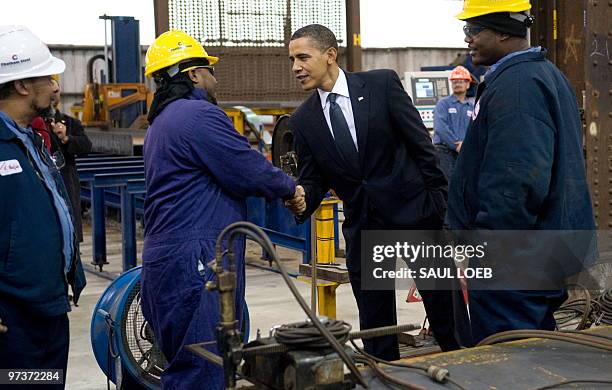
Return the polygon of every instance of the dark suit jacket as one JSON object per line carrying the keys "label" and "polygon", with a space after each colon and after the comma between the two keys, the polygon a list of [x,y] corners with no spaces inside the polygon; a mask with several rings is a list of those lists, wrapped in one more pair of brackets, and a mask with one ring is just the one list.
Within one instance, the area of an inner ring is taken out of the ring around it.
{"label": "dark suit jacket", "polygon": [[432,142],[419,114],[403,87],[396,73],[390,70],[376,70],[366,72],[346,73],[358,140],[361,172],[351,171],[337,150],[323,113],[318,92],[314,92],[296,111],[291,117],[291,127],[294,132],[296,151],[298,155],[299,184],[305,187],[307,210],[300,219],[305,220],[316,210],[330,187],[344,201],[345,229],[355,225],[356,229],[349,233],[358,234],[359,228],[393,229],[436,229],[441,228],[446,206],[447,182],[438,164]]}

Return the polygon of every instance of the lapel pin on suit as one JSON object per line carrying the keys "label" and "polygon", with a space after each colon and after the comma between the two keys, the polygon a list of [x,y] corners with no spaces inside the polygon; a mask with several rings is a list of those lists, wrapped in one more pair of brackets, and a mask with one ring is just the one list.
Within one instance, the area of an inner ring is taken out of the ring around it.
{"label": "lapel pin on suit", "polygon": [[358,97],[358,101],[362,101],[364,98],[365,97],[362,96]]}

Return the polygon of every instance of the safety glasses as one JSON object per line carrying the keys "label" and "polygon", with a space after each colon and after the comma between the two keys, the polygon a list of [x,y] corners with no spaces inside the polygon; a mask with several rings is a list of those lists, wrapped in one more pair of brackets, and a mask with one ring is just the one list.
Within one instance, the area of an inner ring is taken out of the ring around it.
{"label": "safety glasses", "polygon": [[181,70],[182,73],[187,72],[191,70],[202,68],[206,69],[210,72],[213,77],[214,75],[214,66],[206,65],[198,66],[197,64],[196,66],[192,66],[188,67],[185,69]]}
{"label": "safety glasses", "polygon": [[214,66],[198,66],[198,68],[202,68],[206,69],[210,72],[213,77],[215,73],[214,70]]}
{"label": "safety glasses", "polygon": [[488,28],[484,27],[475,25],[467,24],[463,26],[463,31],[466,37],[471,38],[473,38],[481,32],[486,29]]}

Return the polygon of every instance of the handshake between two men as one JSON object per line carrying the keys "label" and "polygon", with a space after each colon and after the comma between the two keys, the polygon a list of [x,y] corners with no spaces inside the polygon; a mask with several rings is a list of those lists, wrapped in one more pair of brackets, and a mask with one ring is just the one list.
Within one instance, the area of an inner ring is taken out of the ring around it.
{"label": "handshake between two men", "polygon": [[306,209],[305,190],[301,185],[297,185],[295,192],[292,198],[285,201],[284,204],[293,214],[298,215],[303,214]]}

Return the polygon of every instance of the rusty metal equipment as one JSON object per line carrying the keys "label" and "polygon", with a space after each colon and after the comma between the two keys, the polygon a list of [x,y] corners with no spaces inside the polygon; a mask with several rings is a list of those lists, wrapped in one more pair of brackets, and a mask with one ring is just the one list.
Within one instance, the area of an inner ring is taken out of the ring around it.
{"label": "rusty metal equipment", "polygon": [[568,78],[575,90],[578,105],[581,109],[582,115],[587,179],[589,184],[597,229],[600,230],[598,245],[600,253],[600,261],[589,272],[595,279],[600,288],[612,288],[612,268],[609,263],[612,256],[612,71],[612,30],[610,22],[612,18],[612,2],[599,0],[532,0],[532,12],[536,18],[535,23],[531,30],[531,46],[540,45],[548,49],[548,57]]}
{"label": "rusty metal equipment", "polygon": [[[549,58],[568,78],[575,89],[579,106],[583,111],[583,118],[585,141],[585,153],[587,165],[587,177],[590,185],[597,226],[602,230],[610,230],[612,226],[612,78],[612,31],[610,23],[612,19],[612,2],[597,0],[577,0],[573,1],[551,0],[534,0],[532,11],[537,18],[531,32],[532,45],[541,45],[549,50]],[[606,250],[612,249],[612,235],[608,235]]]}
{"label": "rusty metal equipment", "polygon": [[[348,323],[318,317],[309,309],[279,260],[272,244],[264,232],[254,225],[246,222],[237,222],[224,229],[217,239],[214,268],[218,280],[207,282],[206,289],[219,291],[220,297],[220,320],[216,345],[219,351],[219,355],[207,350],[215,343],[208,342],[187,346],[191,352],[224,368],[226,389],[236,389],[236,377],[240,364],[244,361],[240,373],[242,377],[261,387],[273,389],[307,389],[311,388],[334,389],[350,389],[356,384],[367,386],[355,364],[354,351],[343,344],[350,340],[380,336],[418,329],[419,325],[392,326],[351,333]],[[234,298],[236,279],[235,256],[233,252],[233,240],[239,235],[244,235],[260,244],[271,256],[292,293],[310,320],[303,323],[283,325],[268,337],[260,337],[244,346],[234,311]],[[344,375],[344,364],[349,368],[350,375]]]}

